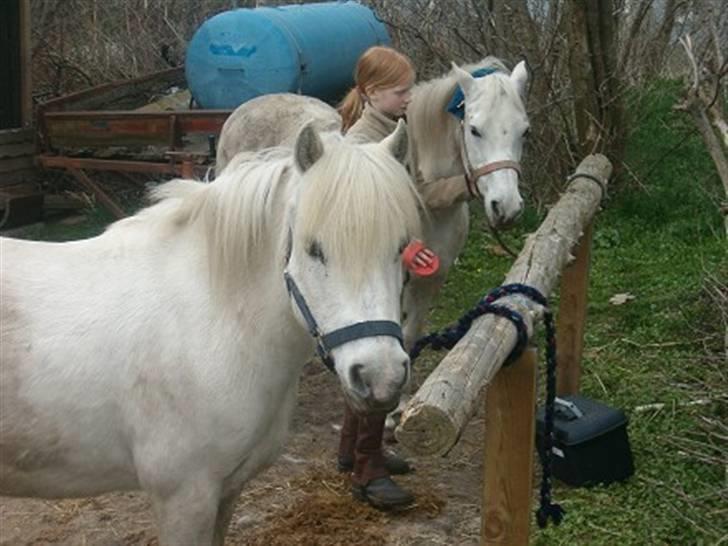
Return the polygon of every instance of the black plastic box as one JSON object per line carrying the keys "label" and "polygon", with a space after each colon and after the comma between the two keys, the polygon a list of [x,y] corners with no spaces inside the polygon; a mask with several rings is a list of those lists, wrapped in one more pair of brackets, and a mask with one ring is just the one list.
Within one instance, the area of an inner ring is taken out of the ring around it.
{"label": "black plastic box", "polygon": [[[554,426],[554,445],[552,451],[552,475],[567,484],[575,486],[601,484],[606,484],[627,479],[635,472],[627,432],[627,418],[623,411],[578,395],[556,398]],[[544,424],[544,408],[540,408],[537,413],[536,440],[540,454],[543,440]]]}

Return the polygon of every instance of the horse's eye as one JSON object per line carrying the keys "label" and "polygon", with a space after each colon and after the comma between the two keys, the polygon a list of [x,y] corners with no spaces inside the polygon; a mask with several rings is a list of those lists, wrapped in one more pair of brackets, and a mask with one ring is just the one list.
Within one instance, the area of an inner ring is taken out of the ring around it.
{"label": "horse's eye", "polygon": [[471,134],[476,137],[480,138],[482,136],[481,134],[476,127],[472,126],[471,125],[470,130]]}
{"label": "horse's eye", "polygon": [[400,255],[403,253],[406,248],[408,244],[408,241],[404,240],[402,242],[401,240],[400,246],[398,250],[398,254]]}
{"label": "horse's eye", "polygon": [[311,258],[319,260],[322,264],[326,264],[326,259],[322,249],[318,241],[313,240],[309,245],[307,249],[307,253]]}
{"label": "horse's eye", "polygon": [[531,131],[530,127],[529,127],[525,129],[522,136],[524,137],[522,138],[527,138],[530,136],[531,132]]}

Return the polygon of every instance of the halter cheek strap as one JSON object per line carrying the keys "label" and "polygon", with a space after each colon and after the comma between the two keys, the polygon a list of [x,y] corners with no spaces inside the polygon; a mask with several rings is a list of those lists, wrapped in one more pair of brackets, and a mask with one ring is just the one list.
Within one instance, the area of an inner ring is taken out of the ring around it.
{"label": "halter cheek strap", "polygon": [[310,334],[315,340],[317,353],[330,371],[335,372],[335,365],[331,353],[333,349],[351,341],[368,337],[387,336],[396,338],[403,346],[403,337],[401,327],[397,322],[382,320],[376,320],[359,322],[335,330],[326,334],[322,333],[312,313],[294,279],[288,272],[284,270],[284,277],[289,295],[292,297],[305,321]]}

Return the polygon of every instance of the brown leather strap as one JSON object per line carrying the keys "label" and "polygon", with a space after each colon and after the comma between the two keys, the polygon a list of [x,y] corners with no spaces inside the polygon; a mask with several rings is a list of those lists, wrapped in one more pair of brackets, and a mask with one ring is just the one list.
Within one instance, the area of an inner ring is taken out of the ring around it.
{"label": "brown leather strap", "polygon": [[479,177],[483,176],[502,169],[513,169],[521,176],[521,168],[519,163],[511,160],[500,160],[482,166],[472,172],[465,175],[465,178],[468,191],[473,198],[477,198],[482,197],[477,185],[477,181]]}
{"label": "brown leather strap", "polygon": [[465,173],[465,179],[466,185],[468,192],[472,198],[481,198],[482,196],[477,186],[477,179],[471,177],[469,173]]}
{"label": "brown leather strap", "polygon": [[519,175],[521,174],[521,168],[519,163],[511,160],[502,160],[500,161],[496,161],[482,166],[475,170],[471,175],[476,180],[480,177],[502,169],[511,169],[516,170]]}

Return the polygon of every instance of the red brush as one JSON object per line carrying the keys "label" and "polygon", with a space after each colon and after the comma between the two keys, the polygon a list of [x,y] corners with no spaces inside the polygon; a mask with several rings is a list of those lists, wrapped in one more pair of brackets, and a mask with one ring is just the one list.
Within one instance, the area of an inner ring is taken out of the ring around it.
{"label": "red brush", "polygon": [[419,264],[415,263],[415,258],[420,252],[426,248],[422,241],[417,240],[413,240],[405,249],[402,254],[402,260],[404,265],[413,275],[422,276],[429,276],[437,272],[439,268],[439,257],[433,253],[431,257],[425,256],[420,256],[418,261],[427,261],[427,264]]}

